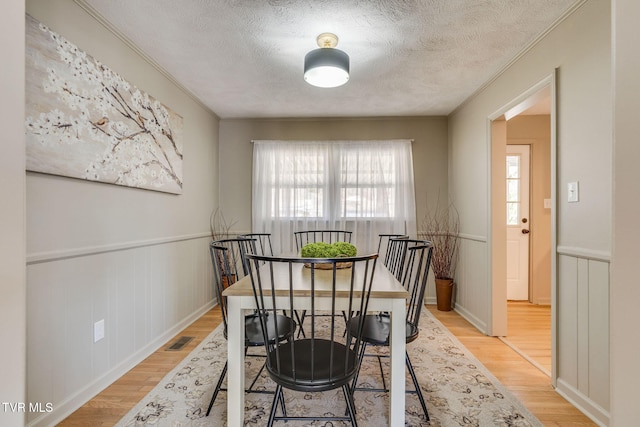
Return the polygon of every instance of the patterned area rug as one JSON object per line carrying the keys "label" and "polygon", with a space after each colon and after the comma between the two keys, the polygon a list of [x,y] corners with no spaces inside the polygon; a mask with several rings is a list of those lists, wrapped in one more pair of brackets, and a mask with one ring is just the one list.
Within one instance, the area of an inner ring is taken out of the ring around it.
{"label": "patterned area rug", "polygon": [[[406,394],[406,426],[462,426],[466,427],[505,426],[543,426],[540,422],[425,308],[420,321],[420,337],[406,346],[425,398],[431,422],[426,421],[416,394]],[[219,394],[209,416],[205,414],[215,386],[226,359],[227,348],[221,325],[214,331],[119,422],[116,426],[226,426],[226,391]],[[310,394],[284,390],[288,415],[343,415],[346,407],[341,390]],[[358,424],[369,427],[388,426],[388,393],[355,391]],[[245,397],[245,426],[262,426],[267,424],[273,395],[265,393],[247,393]],[[358,386],[382,387],[377,357],[366,357],[361,370]],[[264,362],[264,358],[247,356],[246,363],[247,388]],[[312,422],[290,421],[275,423],[281,426],[312,426],[335,427],[350,424],[339,422]],[[275,390],[275,385],[263,371],[254,388],[258,390],[266,391]],[[389,379],[387,360],[383,358],[384,376]],[[407,371],[407,390],[412,389],[413,384]],[[251,349],[249,354],[259,354],[259,349]]]}

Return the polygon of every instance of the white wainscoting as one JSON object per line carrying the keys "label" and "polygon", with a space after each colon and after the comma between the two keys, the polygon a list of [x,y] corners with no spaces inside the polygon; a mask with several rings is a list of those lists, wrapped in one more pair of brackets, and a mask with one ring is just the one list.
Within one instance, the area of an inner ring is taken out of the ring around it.
{"label": "white wainscoting", "polygon": [[[31,413],[27,421],[30,426],[53,425],[64,418],[153,352],[216,304],[212,282],[212,271],[208,247],[210,240],[208,233],[114,246],[27,256],[27,372],[28,402],[51,403],[54,411],[47,413]],[[94,344],[94,322],[105,319],[105,338]]]}
{"label": "white wainscoting", "polygon": [[[454,289],[454,310],[485,334],[488,329],[491,299],[491,292],[488,279],[487,253],[488,249],[486,238],[481,236],[461,235],[459,253],[459,259],[456,272],[456,277]],[[436,304],[435,283],[429,286],[429,293],[426,301],[431,304]]]}
{"label": "white wainscoting", "polygon": [[609,425],[610,396],[609,321],[609,263],[607,254],[580,251],[567,248],[558,248],[558,283],[557,287],[558,305],[558,334],[557,353],[558,357],[557,376],[557,391],[589,416],[600,425]]}

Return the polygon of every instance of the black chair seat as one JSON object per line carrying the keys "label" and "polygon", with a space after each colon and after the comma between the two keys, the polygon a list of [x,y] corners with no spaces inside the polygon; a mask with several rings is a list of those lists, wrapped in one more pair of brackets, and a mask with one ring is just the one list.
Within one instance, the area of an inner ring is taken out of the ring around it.
{"label": "black chair seat", "polygon": [[[296,328],[296,324],[292,318],[282,315],[276,315],[275,325],[272,319],[268,319],[266,323],[267,327],[267,333],[271,344],[275,343],[277,337],[277,341],[283,341],[293,336]],[[264,340],[260,320],[257,314],[253,314],[245,317],[245,346],[260,346],[264,345]],[[270,316],[268,313],[266,316]]]}
{"label": "black chair seat", "polygon": [[[276,350],[271,351],[272,356],[266,366],[267,371],[271,377],[275,376],[282,385],[293,390],[313,392],[331,390],[349,383],[357,371],[358,363],[358,355],[352,350],[347,350],[343,344],[320,339],[303,339],[296,341],[294,352],[291,351],[292,344],[287,342],[280,344],[280,356],[275,358]],[[329,363],[330,356],[333,355],[333,363]]]}
{"label": "black chair seat", "polygon": [[[267,372],[282,385],[293,390],[311,392],[319,392],[334,389],[350,382],[357,371],[358,365],[357,354],[352,350],[347,350],[343,344],[320,339],[303,339],[281,344],[279,358],[275,356],[277,350],[273,350],[266,367]],[[291,351],[291,346],[295,346],[295,351]],[[295,361],[290,357],[295,353]],[[329,361],[332,354],[333,360]]]}
{"label": "black chair seat", "polygon": [[[366,315],[365,317],[363,329],[362,340],[367,343],[380,346],[389,346],[390,326],[390,319],[388,315],[382,314],[377,314],[375,315]],[[413,341],[418,338],[419,332],[418,327],[410,322],[406,322],[406,342],[408,343]],[[352,335],[357,333],[358,321],[354,316],[349,323],[349,329]]]}

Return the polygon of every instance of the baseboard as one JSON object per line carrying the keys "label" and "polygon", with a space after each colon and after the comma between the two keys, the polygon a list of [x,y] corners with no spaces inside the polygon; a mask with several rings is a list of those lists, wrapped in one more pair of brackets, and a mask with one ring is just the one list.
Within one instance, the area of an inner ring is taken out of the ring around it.
{"label": "baseboard", "polygon": [[[454,303],[453,307],[453,311],[457,312],[458,314],[470,323],[481,332],[485,334],[487,333],[487,327],[486,323],[474,316],[463,307],[458,304]],[[430,305],[437,306],[437,301],[435,296],[431,297],[425,297],[425,304]]]}
{"label": "baseboard", "polygon": [[210,310],[216,305],[216,301],[212,300],[203,306],[132,355],[85,387],[61,403],[55,406],[51,412],[46,413],[28,423],[27,427],[41,427],[56,425],[66,418],[126,373],[164,345],[171,339],[200,317]]}
{"label": "baseboard", "polygon": [[556,391],[562,396],[599,426],[604,427],[608,426],[610,423],[610,413],[603,408],[592,401],[582,393],[561,379],[557,379],[557,384]]}
{"label": "baseboard", "polygon": [[488,335],[488,329],[487,324],[467,310],[462,306],[458,304],[454,304],[454,310],[461,316],[475,327],[481,332]]}

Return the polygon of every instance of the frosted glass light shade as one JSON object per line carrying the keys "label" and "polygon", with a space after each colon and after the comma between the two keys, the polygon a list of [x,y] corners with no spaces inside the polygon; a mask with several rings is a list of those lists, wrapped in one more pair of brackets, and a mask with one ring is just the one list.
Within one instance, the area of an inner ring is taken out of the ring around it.
{"label": "frosted glass light shade", "polygon": [[310,84],[319,87],[326,88],[337,87],[346,83],[349,79],[349,56],[344,52],[340,50],[332,48],[320,48],[309,52],[305,57],[304,66],[304,79]]}

